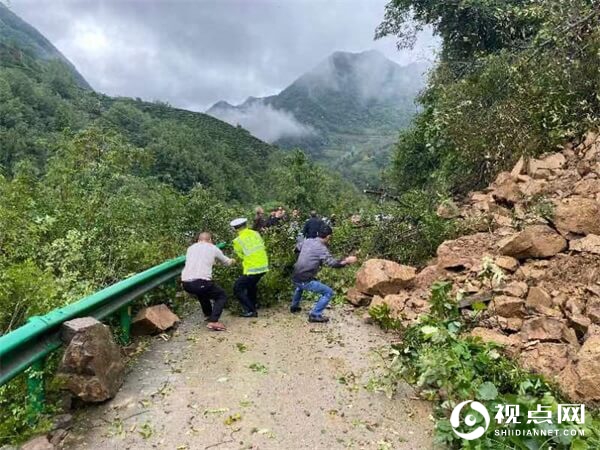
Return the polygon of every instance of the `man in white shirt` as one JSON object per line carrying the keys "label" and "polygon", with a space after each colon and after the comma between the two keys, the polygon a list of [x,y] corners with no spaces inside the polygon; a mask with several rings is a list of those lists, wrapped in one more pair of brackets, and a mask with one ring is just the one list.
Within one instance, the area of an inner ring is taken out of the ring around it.
{"label": "man in white shirt", "polygon": [[226,302],[227,298],[225,291],[212,281],[212,270],[215,260],[227,266],[232,265],[236,261],[225,256],[221,250],[213,244],[211,234],[205,231],[199,235],[198,242],[189,247],[186,254],[186,262],[181,277],[184,290],[198,298],[202,309],[208,323],[207,327],[211,330],[216,331],[223,331],[227,329],[219,320]]}

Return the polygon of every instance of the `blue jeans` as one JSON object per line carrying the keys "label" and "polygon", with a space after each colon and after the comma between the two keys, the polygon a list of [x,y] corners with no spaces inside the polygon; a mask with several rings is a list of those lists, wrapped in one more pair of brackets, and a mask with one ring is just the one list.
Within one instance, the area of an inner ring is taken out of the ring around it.
{"label": "blue jeans", "polygon": [[296,307],[300,305],[301,298],[304,291],[314,292],[322,295],[321,296],[316,303],[310,313],[313,316],[321,316],[334,294],[334,291],[328,286],[316,280],[304,282],[294,282],[295,290],[292,301],[292,307]]}

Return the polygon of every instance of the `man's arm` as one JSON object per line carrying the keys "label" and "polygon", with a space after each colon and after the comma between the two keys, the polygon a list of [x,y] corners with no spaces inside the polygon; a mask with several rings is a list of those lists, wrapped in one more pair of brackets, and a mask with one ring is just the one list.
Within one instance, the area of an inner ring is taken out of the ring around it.
{"label": "man's arm", "polygon": [[226,266],[231,266],[234,262],[234,260],[229,258],[218,248],[216,248],[215,258],[222,264]]}
{"label": "man's arm", "polygon": [[327,248],[325,247],[323,250],[321,257],[321,263],[333,268],[340,268],[357,262],[357,258],[354,256],[348,256],[345,258],[340,260],[333,257]]}
{"label": "man's arm", "polygon": [[340,268],[345,266],[346,264],[344,260],[340,260],[333,257],[328,249],[324,245],[319,256],[321,261],[321,263],[333,268]]}

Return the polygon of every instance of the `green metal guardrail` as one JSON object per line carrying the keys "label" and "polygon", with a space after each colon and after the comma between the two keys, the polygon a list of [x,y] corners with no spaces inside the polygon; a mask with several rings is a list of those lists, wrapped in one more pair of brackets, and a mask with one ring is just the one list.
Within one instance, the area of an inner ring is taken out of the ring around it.
{"label": "green metal guardrail", "polygon": [[0,387],[30,367],[33,369],[28,379],[29,404],[31,413],[36,416],[43,409],[44,393],[42,373],[45,357],[61,347],[60,328],[63,322],[76,318],[90,316],[100,320],[119,312],[123,343],[128,343],[130,338],[129,330],[131,321],[129,304],[133,301],[159,285],[173,279],[181,273],[185,260],[185,255],[158,265],[108,287],[65,307],[54,310],[43,316],[31,317],[26,324],[14,331],[0,337]]}

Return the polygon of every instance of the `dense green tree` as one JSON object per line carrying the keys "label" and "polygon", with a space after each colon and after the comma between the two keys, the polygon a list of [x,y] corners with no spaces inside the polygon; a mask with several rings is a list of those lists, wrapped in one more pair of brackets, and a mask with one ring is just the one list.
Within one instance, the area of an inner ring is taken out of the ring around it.
{"label": "dense green tree", "polygon": [[535,155],[552,149],[556,144],[579,135],[600,123],[600,52],[600,30],[597,25],[600,14],[600,5],[590,0],[564,0],[504,1],[482,0],[442,2],[428,1],[394,0],[388,4],[385,20],[377,30],[378,37],[392,34],[398,36],[400,46],[410,45],[415,31],[426,25],[442,38],[442,49],[437,66],[421,99],[423,110],[411,129],[402,136],[397,146],[391,177],[399,188],[425,187],[449,190],[459,194],[484,185],[500,170],[508,167],[522,154]]}

